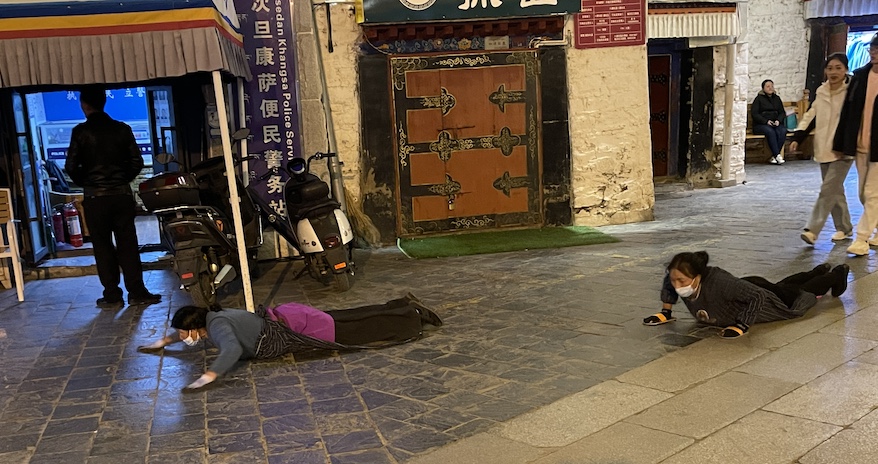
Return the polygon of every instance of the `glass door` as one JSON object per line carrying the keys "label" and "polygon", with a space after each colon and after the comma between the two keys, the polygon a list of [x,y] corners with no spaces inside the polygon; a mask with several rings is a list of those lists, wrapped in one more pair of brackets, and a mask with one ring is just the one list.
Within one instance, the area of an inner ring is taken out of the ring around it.
{"label": "glass door", "polygon": [[165,172],[174,172],[179,170],[179,164],[175,159],[177,155],[176,145],[177,133],[174,116],[172,95],[170,87],[149,87],[147,90],[148,108],[151,124],[151,131],[153,150],[152,164],[154,174]]}
{"label": "glass door", "polygon": [[37,262],[49,252],[49,237],[46,223],[45,202],[44,197],[48,188],[44,185],[48,180],[48,176],[44,173],[41,157],[33,148],[27,107],[24,96],[17,92],[12,92],[15,133],[15,147],[19,151],[13,158],[16,170],[15,177],[16,187],[20,200],[20,206],[17,215],[21,223],[23,255],[28,262],[32,264]]}

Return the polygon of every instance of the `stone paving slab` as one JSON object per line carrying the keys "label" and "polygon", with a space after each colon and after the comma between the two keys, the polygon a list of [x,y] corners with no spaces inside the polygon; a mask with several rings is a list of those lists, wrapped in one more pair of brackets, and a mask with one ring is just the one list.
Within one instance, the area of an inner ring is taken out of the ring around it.
{"label": "stone paving slab", "polygon": [[[685,436],[701,439],[797,388],[800,384],[735,372],[728,372],[688,390],[625,420],[632,423]],[[747,392],[746,396],[740,393]]]}
{"label": "stone paving slab", "polygon": [[874,411],[824,442],[800,458],[798,462],[802,464],[862,464],[873,463],[878,455],[878,442],[874,439],[878,431],[878,411]]}
{"label": "stone paving slab", "polygon": [[744,462],[752,464],[765,464],[795,462],[797,458],[841,430],[840,427],[818,422],[761,411],[755,411],[729,426],[662,462],[664,464],[725,464],[731,462]]}
{"label": "stone paving slab", "polygon": [[[819,184],[819,171],[812,162],[789,162],[783,167],[748,167],[749,184],[725,190],[658,191],[655,222],[601,228],[624,241],[612,244],[429,260],[410,260],[393,248],[356,252],[358,271],[352,290],[341,294],[308,278],[292,281],[300,262],[263,262],[259,279],[253,282],[258,304],[298,301],[327,310],[380,302],[413,291],[439,313],[446,325],[414,343],[372,352],[290,356],[276,360],[238,365],[224,380],[221,388],[189,397],[178,390],[196,377],[216,354],[203,348],[174,347],[161,355],[142,355],[135,348],[167,333],[169,312],[190,301],[171,272],[158,270],[146,272],[147,286],[164,294],[163,303],[144,308],[130,307],[113,314],[93,307],[101,288],[94,276],[27,282],[27,302],[16,303],[13,291],[0,292],[0,355],[4,360],[0,410],[0,461],[63,462],[404,462],[570,397],[714,334],[681,312],[676,323],[659,327],[642,327],[640,320],[657,309],[662,268],[674,253],[702,248],[710,251],[712,262],[736,274],[759,274],[776,279],[827,260],[852,264],[852,279],[859,279],[878,268],[877,255],[847,261],[843,245],[824,241],[808,248],[797,238]],[[803,324],[830,324],[869,298],[847,295],[836,302],[821,302]],[[769,349],[784,345],[786,338],[769,337],[750,348]],[[234,289],[221,300],[227,308],[243,305]],[[797,330],[788,329],[789,341],[806,335]],[[855,219],[861,210],[851,202]],[[785,195],[775,195],[782,183]]]}

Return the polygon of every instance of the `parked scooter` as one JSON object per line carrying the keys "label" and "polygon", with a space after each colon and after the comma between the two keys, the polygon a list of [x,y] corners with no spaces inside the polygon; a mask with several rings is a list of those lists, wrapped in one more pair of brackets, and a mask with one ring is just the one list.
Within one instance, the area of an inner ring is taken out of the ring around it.
{"label": "parked scooter", "polygon": [[346,291],[351,287],[350,278],[354,273],[352,255],[353,230],[347,217],[336,200],[330,198],[330,187],[318,177],[310,172],[311,161],[326,159],[337,156],[335,153],[318,153],[306,159],[296,157],[287,164],[287,171],[290,177],[284,188],[284,195],[289,225],[295,229],[297,240],[297,248],[305,258],[305,268],[302,272],[308,272],[314,278],[328,284],[330,280],[334,281],[337,290]]}
{"label": "parked scooter", "polygon": [[[158,217],[161,230],[173,256],[173,268],[180,278],[183,288],[188,291],[196,305],[206,307],[216,303],[217,290],[232,281],[241,272],[223,157],[215,157],[197,164],[188,172],[166,172],[145,181],[139,185],[139,193],[146,209]],[[252,269],[256,269],[256,257],[258,248],[262,243],[262,226],[259,212],[248,194],[241,194],[241,215],[244,226],[244,237]],[[245,189],[239,180],[238,191],[244,193]]]}

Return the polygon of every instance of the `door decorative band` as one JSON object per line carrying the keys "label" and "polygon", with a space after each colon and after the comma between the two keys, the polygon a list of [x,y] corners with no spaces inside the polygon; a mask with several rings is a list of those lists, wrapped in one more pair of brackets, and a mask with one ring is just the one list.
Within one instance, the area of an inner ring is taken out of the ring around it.
{"label": "door decorative band", "polygon": [[456,104],[456,100],[454,95],[448,93],[446,88],[442,87],[440,96],[433,96],[423,97],[421,100],[421,105],[425,108],[440,108],[443,115],[447,115]]}
{"label": "door decorative band", "polygon": [[498,190],[501,191],[508,197],[510,196],[511,189],[516,188],[526,187],[530,185],[529,179],[526,177],[511,177],[507,170],[503,175],[503,176],[494,180],[493,187]]}
{"label": "door decorative band", "polygon": [[505,112],[505,105],[509,103],[523,103],[525,100],[523,91],[505,91],[505,84],[501,84],[496,92],[493,92],[489,97],[489,101],[497,105],[502,112]]}
{"label": "door decorative band", "polygon": [[447,196],[451,196],[457,194],[461,189],[461,183],[454,181],[450,174],[446,173],[445,175],[446,179],[444,184],[431,185],[428,190],[438,195]]}

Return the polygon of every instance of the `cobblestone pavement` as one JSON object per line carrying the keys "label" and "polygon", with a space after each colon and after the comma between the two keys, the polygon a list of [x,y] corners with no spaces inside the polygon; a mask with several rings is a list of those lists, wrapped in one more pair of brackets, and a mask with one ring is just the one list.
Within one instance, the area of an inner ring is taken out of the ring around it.
{"label": "cobblestone pavement", "polygon": [[[350,291],[340,295],[306,277],[292,281],[300,262],[264,263],[254,286],[257,303],[303,302],[324,309],[337,309],[386,301],[412,291],[442,316],[446,325],[407,345],[366,352],[289,357],[271,361],[242,363],[222,380],[222,388],[185,396],[178,391],[201,373],[215,352],[177,345],[160,355],[137,354],[136,347],[167,333],[169,310],[189,302],[170,271],[148,271],[146,285],[166,296],[162,303],[145,308],[129,307],[115,314],[93,307],[101,289],[96,276],[28,282],[26,303],[16,303],[14,292],[0,292],[0,356],[3,360],[0,404],[0,463],[206,462],[333,463],[398,463],[610,379],[714,333],[678,312],[679,322],[658,328],[642,327],[640,320],[657,309],[662,265],[680,251],[706,249],[712,262],[736,274],[759,274],[776,279],[827,260],[851,264],[853,279],[875,271],[877,255],[849,260],[844,251],[849,241],[835,247],[828,239],[833,229],[830,221],[816,248],[807,246],[797,237],[816,196],[820,171],[813,162],[793,161],[781,166],[751,166],[747,185],[721,190],[685,190],[676,185],[659,185],[654,222],[601,228],[623,240],[613,244],[430,260],[410,260],[393,248],[357,252],[359,272]],[[847,185],[854,219],[860,214],[853,171]],[[241,306],[240,296],[224,298],[225,307]]]}

